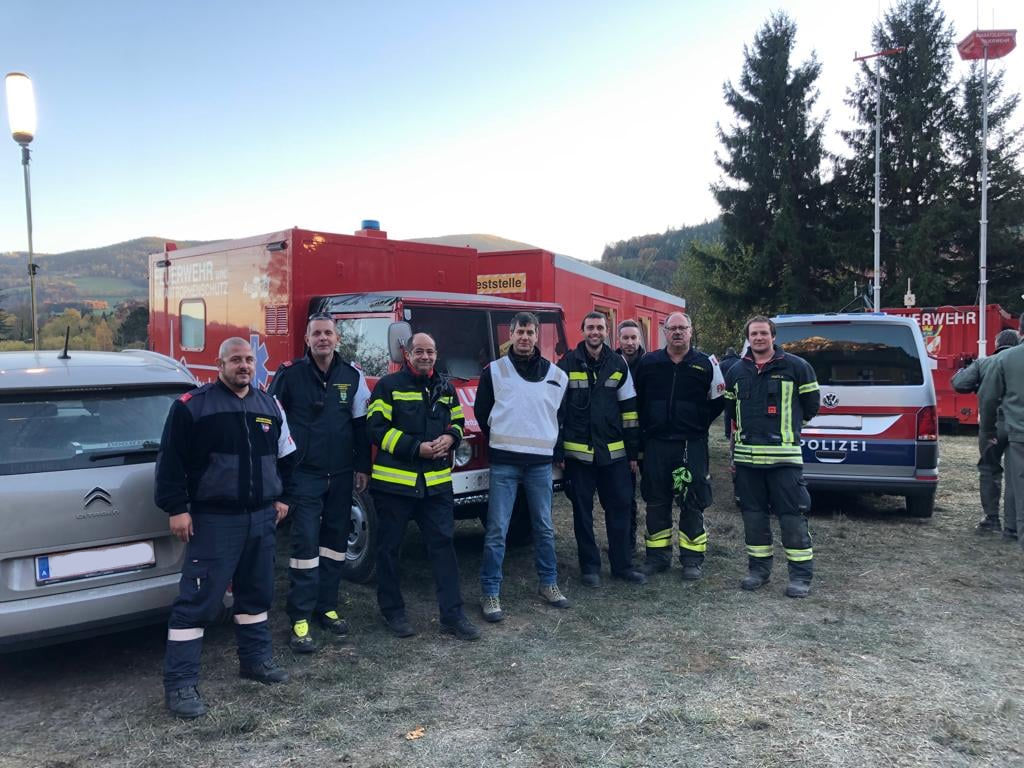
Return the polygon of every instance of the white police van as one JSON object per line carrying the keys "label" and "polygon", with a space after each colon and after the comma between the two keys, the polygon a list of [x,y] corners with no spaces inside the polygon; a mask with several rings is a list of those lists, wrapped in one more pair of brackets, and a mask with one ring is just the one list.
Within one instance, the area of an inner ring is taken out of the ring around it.
{"label": "white police van", "polygon": [[820,413],[801,430],[805,477],[811,490],[897,495],[904,496],[909,517],[932,517],[938,477],[938,428],[935,391],[931,371],[934,362],[927,354],[920,330],[913,318],[874,313],[786,315],[774,318],[777,328],[776,343],[786,351],[804,358],[814,369],[822,392]]}

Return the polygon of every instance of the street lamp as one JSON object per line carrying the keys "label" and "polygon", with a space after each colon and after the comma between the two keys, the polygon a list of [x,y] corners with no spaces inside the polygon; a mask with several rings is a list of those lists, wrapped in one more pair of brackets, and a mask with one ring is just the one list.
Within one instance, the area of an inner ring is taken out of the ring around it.
{"label": "street lamp", "polygon": [[881,312],[880,301],[880,293],[881,289],[880,276],[881,269],[880,260],[880,165],[881,141],[880,137],[881,127],[881,98],[880,65],[881,57],[903,53],[906,49],[902,46],[879,51],[863,56],[855,56],[854,61],[865,61],[874,58],[876,87],[875,155],[874,192],[874,249],[873,312]]}
{"label": "street lamp", "polygon": [[28,237],[28,270],[30,285],[30,302],[31,306],[33,350],[39,350],[39,343],[35,287],[35,277],[37,269],[33,259],[32,225],[29,164],[30,160],[30,151],[28,146],[34,138],[36,127],[36,113],[33,89],[30,78],[23,73],[13,72],[6,75],[5,81],[9,123],[13,140],[21,146],[25,193]]}
{"label": "street lamp", "polygon": [[986,357],[987,337],[986,321],[987,287],[987,224],[988,160],[987,152],[988,130],[988,60],[1003,57],[1015,48],[1015,38],[1016,30],[974,30],[958,44],[958,52],[962,60],[983,60],[983,100],[981,178],[981,202],[979,260],[979,275],[978,358]]}

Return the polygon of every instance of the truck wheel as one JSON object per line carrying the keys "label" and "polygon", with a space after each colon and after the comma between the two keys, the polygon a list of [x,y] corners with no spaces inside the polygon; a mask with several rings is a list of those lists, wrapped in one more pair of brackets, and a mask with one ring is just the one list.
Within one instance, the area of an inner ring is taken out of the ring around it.
{"label": "truck wheel", "polygon": [[372,499],[368,493],[361,493],[353,491],[351,510],[352,529],[348,539],[345,565],[343,569],[343,575],[347,580],[357,583],[366,583],[372,578],[375,567],[375,557],[377,530],[376,514]]}
{"label": "truck wheel", "polygon": [[907,516],[916,518],[930,518],[933,516],[935,500],[934,494],[927,495],[907,496],[906,501]]}

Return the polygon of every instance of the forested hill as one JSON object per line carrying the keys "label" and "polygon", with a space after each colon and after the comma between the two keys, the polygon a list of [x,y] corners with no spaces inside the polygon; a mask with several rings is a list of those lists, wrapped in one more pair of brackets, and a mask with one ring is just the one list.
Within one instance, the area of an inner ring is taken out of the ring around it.
{"label": "forested hill", "polygon": [[[143,237],[106,246],[54,254],[35,254],[35,260],[38,265],[37,284],[41,302],[73,300],[77,298],[88,299],[103,299],[116,303],[123,299],[145,300],[147,296],[147,255],[162,251],[166,242],[174,242],[181,248],[204,242],[156,237]],[[26,275],[27,252],[6,252],[0,254],[0,300],[6,299],[8,303],[22,292],[27,294]]]}
{"label": "forested hill", "polygon": [[722,229],[720,218],[695,225],[682,227],[678,229],[669,229],[664,233],[641,235],[606,246],[598,266],[616,274],[666,290],[671,291],[679,261],[692,240],[707,244],[719,241]]}

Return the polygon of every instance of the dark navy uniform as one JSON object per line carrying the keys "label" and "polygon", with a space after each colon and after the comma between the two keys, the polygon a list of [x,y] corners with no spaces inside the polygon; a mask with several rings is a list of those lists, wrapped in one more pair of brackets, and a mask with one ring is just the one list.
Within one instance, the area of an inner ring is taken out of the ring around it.
{"label": "dark navy uniform", "polygon": [[725,382],[727,415],[735,424],[733,454],[736,473],[736,490],[743,515],[749,572],[765,575],[771,572],[773,553],[770,513],[778,514],[791,580],[810,583],[813,571],[813,554],[806,516],[810,506],[810,498],[802,473],[803,464],[800,434],[802,423],[816,416],[820,401],[819,386],[812,367],[800,357],[786,353],[776,346],[774,356],[763,365],[756,364],[749,350],[729,371]]}
{"label": "dark navy uniform", "polygon": [[291,481],[285,491],[285,499],[290,505],[291,526],[290,589],[286,608],[292,624],[336,610],[340,583],[351,526],[353,471],[370,473],[370,447],[366,431],[366,407],[370,394],[362,372],[335,354],[325,374],[309,354],[280,366],[268,391],[278,398],[288,415],[289,425],[297,447]]}
{"label": "dark navy uniform", "polygon": [[[638,526],[637,488],[638,474],[642,474],[642,463],[643,455],[642,448],[638,455],[638,473],[631,472],[631,480],[632,488],[629,542],[634,549],[636,545],[636,537]],[[620,348],[615,350],[626,361],[635,386],[637,366],[646,353],[643,347],[639,345],[636,355],[628,361]]]}
{"label": "dark navy uniform", "polygon": [[669,566],[671,559],[674,490],[673,471],[684,464],[689,469],[692,481],[681,502],[678,526],[678,549],[682,565],[700,567],[704,560],[708,541],[703,512],[712,502],[708,456],[708,430],[711,423],[723,410],[724,381],[716,360],[691,347],[677,364],[663,348],[647,354],[637,367],[636,378],[645,465],[641,491],[646,504],[646,554],[649,567],[659,571]]}
{"label": "dark navy uniform", "polygon": [[286,457],[295,451],[282,408],[273,397],[252,387],[242,399],[219,380],[185,394],[173,403],[165,425],[156,467],[155,503],[171,516],[190,511],[194,532],[187,546],[178,596],[171,609],[164,673],[165,690],[170,691],[197,685],[204,627],[217,618],[228,583],[233,584],[234,616],[240,665],[244,671],[271,659],[271,641],[267,621],[273,593],[276,515],[273,502],[280,499],[289,469]]}
{"label": "dark navy uniform", "polygon": [[569,380],[564,409],[564,419],[559,447],[565,458],[566,493],[573,506],[574,529],[581,572],[584,576],[600,573],[600,554],[593,531],[593,511],[595,490],[604,510],[610,567],[613,574],[621,576],[632,571],[632,555],[629,539],[630,491],[631,487],[629,461],[637,459],[639,450],[639,426],[634,385],[627,364],[605,344],[596,360],[589,355],[585,342],[581,342],[557,363],[568,375]]}
{"label": "dark navy uniform", "polygon": [[[371,440],[378,448],[373,464],[370,485],[377,514],[378,530],[377,562],[378,602],[382,614],[389,621],[406,615],[400,588],[399,555],[404,533],[410,518],[417,522],[424,537],[435,580],[442,624],[450,626],[464,618],[454,543],[454,500],[451,477],[451,457],[463,436],[464,418],[454,386],[437,372],[428,377],[416,373],[407,367],[381,378],[374,388],[367,413],[367,428]],[[419,456],[420,443],[432,441],[446,433],[455,440],[448,458],[428,459]]]}

